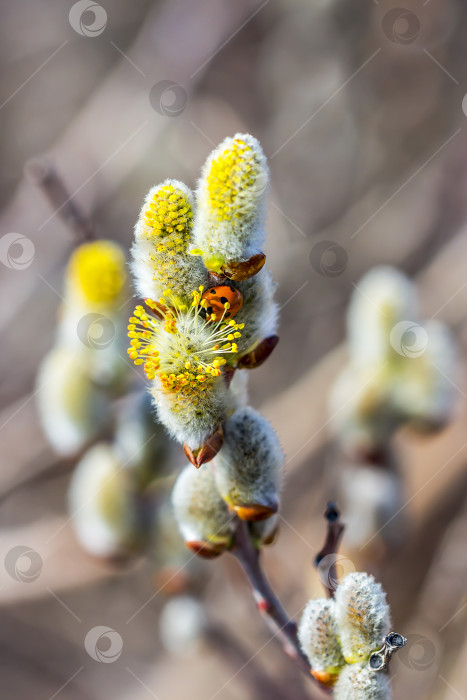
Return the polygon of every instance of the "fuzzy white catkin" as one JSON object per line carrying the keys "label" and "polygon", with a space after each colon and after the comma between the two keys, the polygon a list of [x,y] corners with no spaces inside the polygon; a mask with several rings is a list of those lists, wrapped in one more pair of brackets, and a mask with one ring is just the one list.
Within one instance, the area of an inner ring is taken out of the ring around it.
{"label": "fuzzy white catkin", "polygon": [[229,506],[242,517],[245,509],[259,505],[260,509],[253,508],[252,516],[244,519],[255,519],[254,513],[264,508],[265,517],[278,509],[281,475],[284,457],[277,435],[268,421],[250,406],[237,410],[224,424],[224,443],[214,462],[214,471],[216,483],[220,493]]}
{"label": "fuzzy white catkin", "polygon": [[353,362],[362,367],[383,363],[391,350],[389,339],[392,328],[401,321],[411,321],[418,316],[418,307],[413,285],[407,277],[396,269],[388,266],[381,266],[373,269],[360,280],[351,301],[348,313],[348,329],[349,347]]}
{"label": "fuzzy white catkin", "polygon": [[203,465],[198,469],[190,464],[180,473],[172,493],[172,502],[178,527],[187,544],[192,542],[199,543],[205,543],[219,553],[231,544],[234,530],[233,516],[229,512],[225,503],[218,492],[210,464]]}
{"label": "fuzzy white catkin", "polygon": [[105,426],[109,418],[110,400],[105,388],[91,381],[89,369],[90,358],[64,346],[57,346],[51,350],[41,364],[37,377],[37,399],[41,424],[50,443],[59,454],[71,455],[77,452]]}
{"label": "fuzzy white catkin", "polygon": [[131,553],[137,545],[138,537],[138,519],[131,476],[128,470],[124,470],[116,451],[111,445],[100,443],[89,450],[75,468],[71,482],[68,495],[70,515],[79,542],[86,551],[95,556],[109,558],[117,557]]}
{"label": "fuzzy white catkin", "polygon": [[213,383],[209,390],[202,393],[191,400],[179,394],[161,391],[157,378],[153,384],[151,390],[159,419],[173,438],[179,442],[184,443],[194,450],[202,446],[233,409],[235,398],[231,395],[222,379]]}
{"label": "fuzzy white catkin", "polygon": [[442,427],[448,423],[454,413],[458,397],[458,355],[455,342],[449,330],[442,324],[436,321],[428,321],[423,327],[427,340],[421,356],[413,359],[407,358],[404,372],[393,382],[392,393],[393,404],[400,413],[405,415],[414,428],[428,431]]}
{"label": "fuzzy white catkin", "polygon": [[259,142],[251,134],[239,134],[226,138],[209,156],[203,168],[196,195],[197,213],[194,229],[194,247],[202,251],[207,268],[216,272],[224,262],[245,260],[255,253],[259,252],[264,240],[265,204],[269,179],[267,162]]}
{"label": "fuzzy white catkin", "polygon": [[384,637],[388,634],[390,625],[389,608],[386,601],[386,595],[379,583],[375,582],[373,576],[360,572],[355,572],[347,575],[343,581],[337,587],[335,595],[335,617],[341,646],[346,662],[351,664],[360,661],[367,660],[372,652],[381,647]]}
{"label": "fuzzy white catkin", "polygon": [[390,682],[386,673],[372,671],[367,664],[355,663],[344,667],[340,673],[333,693],[335,700],[390,700],[391,696]]}
{"label": "fuzzy white catkin", "polygon": [[334,600],[317,599],[309,601],[303,612],[298,629],[298,637],[302,650],[306,655],[313,669],[317,671],[325,671],[329,673],[336,673],[345,662],[338,642],[335,618],[335,605]]}
{"label": "fuzzy white catkin", "polygon": [[[135,238],[132,250],[132,270],[137,290],[142,297],[158,301],[165,290],[171,289],[175,296],[186,303],[190,303],[190,293],[201,285],[206,286],[208,282],[207,272],[200,258],[189,254],[193,222],[193,196],[189,188],[180,181],[167,179],[162,183],[150,189],[146,197],[135,227]],[[167,222],[167,208],[173,217],[172,221]]]}
{"label": "fuzzy white catkin", "polygon": [[243,304],[235,319],[237,323],[246,323],[242,333],[242,337],[238,340],[239,354],[246,353],[260,341],[267,337],[275,334],[277,329],[278,315],[278,307],[274,300],[275,284],[269,271],[263,268],[259,273],[248,279],[234,284],[243,295]]}

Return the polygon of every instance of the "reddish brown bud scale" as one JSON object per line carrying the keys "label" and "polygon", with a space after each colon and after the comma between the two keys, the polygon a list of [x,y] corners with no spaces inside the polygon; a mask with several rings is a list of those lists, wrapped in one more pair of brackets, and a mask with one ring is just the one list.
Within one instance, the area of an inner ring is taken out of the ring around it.
{"label": "reddish brown bud scale", "polygon": [[211,461],[218,453],[222,446],[224,438],[222,426],[218,426],[216,430],[204,444],[202,447],[196,450],[192,450],[185,442],[183,446],[185,454],[189,460],[195,467],[199,468],[201,465]]}
{"label": "reddish brown bud scale", "polygon": [[224,546],[217,546],[213,544],[201,541],[187,541],[185,546],[189,549],[195,554],[203,558],[210,559],[216,558],[222,554],[224,550]]}
{"label": "reddish brown bud scale", "polygon": [[237,262],[232,261],[224,265],[221,270],[224,276],[235,281],[243,281],[257,274],[261,270],[265,263],[266,259],[266,255],[263,253],[257,253],[249,258],[248,260]]}
{"label": "reddish brown bud scale", "polygon": [[232,505],[231,508],[237,515],[240,519],[248,521],[259,521],[267,519],[277,512],[279,504],[275,503],[270,505],[260,504],[236,505]]}
{"label": "reddish brown bud scale", "polygon": [[279,336],[273,335],[264,339],[250,352],[240,358],[237,365],[239,369],[253,369],[259,366],[268,359],[279,341]]}

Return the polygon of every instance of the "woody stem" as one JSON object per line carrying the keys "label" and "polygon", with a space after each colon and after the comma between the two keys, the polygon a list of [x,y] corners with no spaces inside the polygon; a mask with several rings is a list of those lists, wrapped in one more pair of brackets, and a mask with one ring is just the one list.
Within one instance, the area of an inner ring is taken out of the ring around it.
{"label": "woody stem", "polygon": [[292,658],[308,678],[315,680],[310,673],[311,667],[306,657],[300,648],[297,636],[297,626],[288,616],[273,591],[262,569],[260,559],[260,553],[253,544],[246,521],[238,520],[235,536],[235,544],[231,551],[241,565],[252,585],[257,606],[266,619],[268,625],[282,645],[285,653]]}

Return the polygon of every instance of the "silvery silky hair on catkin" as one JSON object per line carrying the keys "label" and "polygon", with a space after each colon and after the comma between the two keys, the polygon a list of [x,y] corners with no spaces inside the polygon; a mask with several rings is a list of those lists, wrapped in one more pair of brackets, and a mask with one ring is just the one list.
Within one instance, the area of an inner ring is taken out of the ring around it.
{"label": "silvery silky hair on catkin", "polygon": [[338,677],[333,693],[335,700],[390,700],[391,696],[390,683],[389,679],[386,673],[372,671],[367,664],[359,663],[354,663],[343,668]]}
{"label": "silvery silky hair on catkin", "polygon": [[384,638],[388,634],[390,625],[389,608],[386,601],[386,595],[381,586],[372,576],[361,572],[355,572],[346,576],[336,589],[335,598],[336,606],[335,613],[341,647],[347,664],[369,659],[371,653],[380,648]]}
{"label": "silvery silky hair on catkin", "polygon": [[224,265],[232,261],[244,261],[259,251],[264,241],[265,204],[269,179],[269,172],[265,156],[257,139],[248,134],[236,134],[235,136],[226,138],[209,156],[203,168],[196,195],[197,213],[194,229],[194,253],[202,256],[208,270],[218,273]]}
{"label": "silvery silky hair on catkin", "polygon": [[135,227],[135,238],[132,249],[133,261],[131,265],[136,287],[140,295],[158,301],[166,289],[170,289],[178,300],[187,304],[190,300],[190,293],[201,285],[206,285],[208,280],[207,272],[200,258],[189,254],[193,222],[193,196],[188,187],[181,182],[169,179],[151,189],[147,195]]}
{"label": "silvery silky hair on catkin", "polygon": [[222,496],[229,506],[241,518],[247,520],[258,520],[268,517],[277,511],[279,504],[279,495],[284,457],[277,435],[268,421],[250,406],[237,410],[224,424],[224,443],[214,462],[214,472],[217,486]]}
{"label": "silvery silky hair on catkin", "polygon": [[313,669],[317,671],[323,671],[334,675],[345,662],[338,640],[335,616],[335,601],[325,599],[316,599],[309,601],[303,612],[299,625],[298,632],[299,642]]}
{"label": "silvery silky hair on catkin", "polygon": [[80,543],[86,551],[95,556],[112,558],[137,552],[140,534],[137,501],[131,472],[122,468],[122,464],[115,449],[110,444],[100,443],[89,449],[76,467],[71,480],[68,497],[71,521]]}
{"label": "silvery silky hair on catkin", "polygon": [[218,555],[231,545],[233,539],[234,527],[233,517],[229,512],[225,503],[217,490],[210,464],[204,464],[197,470],[190,464],[180,473],[172,493],[172,500],[176,521],[187,546],[194,552],[209,557]]}
{"label": "silvery silky hair on catkin", "polygon": [[381,266],[370,270],[359,282],[352,296],[347,316],[348,326],[349,347],[352,361],[362,366],[385,362],[389,354],[393,353],[389,340],[392,329],[400,322],[413,321],[418,317],[418,306],[413,283],[401,272],[395,268],[388,266]]}

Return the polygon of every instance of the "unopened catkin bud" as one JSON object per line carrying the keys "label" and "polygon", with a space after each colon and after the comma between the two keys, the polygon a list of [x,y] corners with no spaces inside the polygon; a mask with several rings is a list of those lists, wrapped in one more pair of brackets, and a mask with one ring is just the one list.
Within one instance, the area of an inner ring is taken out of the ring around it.
{"label": "unopened catkin bud", "polygon": [[189,304],[191,300],[190,293],[201,285],[207,285],[207,273],[200,259],[189,254],[193,224],[193,197],[188,187],[181,182],[174,180],[167,180],[149,190],[135,228],[135,239],[132,250],[133,261],[132,266],[136,286],[140,296],[158,301],[165,290],[170,289],[175,297],[181,302]]}
{"label": "unopened catkin bud", "polygon": [[176,520],[179,528],[188,548],[200,555],[209,558],[217,556],[230,547],[233,541],[234,525],[232,516],[217,489],[210,464],[204,464],[197,470],[190,464],[182,471],[177,480],[172,495],[172,499]]}
{"label": "unopened catkin bud", "polygon": [[90,358],[65,346],[57,346],[51,350],[41,364],[37,378],[37,399],[40,419],[44,431],[53,448],[61,455],[71,455],[79,451],[108,424],[110,412],[110,399],[105,388],[92,381],[90,375]]}
{"label": "unopened catkin bud", "polygon": [[250,406],[236,411],[224,424],[224,443],[214,462],[214,474],[219,491],[231,510],[244,520],[261,520],[269,517],[279,509],[279,494],[284,456],[277,436],[269,422]]}
{"label": "unopened catkin bud", "polygon": [[70,516],[78,539],[83,548],[92,555],[111,559],[129,555],[138,551],[141,543],[141,535],[138,509],[133,480],[130,470],[125,469],[115,449],[110,444],[100,443],[91,448],[76,466],[69,489],[69,500]]}
{"label": "unopened catkin bud", "polygon": [[359,572],[355,572],[346,576],[336,589],[335,598],[336,606],[335,615],[339,638],[344,657],[347,663],[352,664],[356,662],[368,660],[371,653],[381,647],[384,637],[388,634],[390,625],[389,608],[386,601],[386,595],[380,584],[375,582],[373,576]]}
{"label": "unopened catkin bud", "polygon": [[340,673],[333,692],[335,700],[390,700],[391,696],[390,685],[389,679],[386,673],[372,671],[367,664],[361,663],[355,663],[344,667]]}
{"label": "unopened catkin bud", "polygon": [[197,213],[194,230],[194,254],[201,255],[208,270],[220,274],[231,263],[245,261],[259,252],[264,240],[265,203],[269,178],[269,174],[266,159],[258,141],[248,134],[237,134],[233,137],[226,138],[211,154],[204,165],[196,196],[197,200]]}
{"label": "unopened catkin bud", "polygon": [[338,640],[335,618],[335,604],[333,600],[317,599],[309,601],[303,612],[298,629],[298,636],[301,647],[308,659],[314,671],[328,674],[329,680],[333,680],[345,662]]}
{"label": "unopened catkin bud", "polygon": [[393,352],[389,341],[392,329],[400,322],[411,321],[418,317],[418,306],[413,284],[403,273],[390,266],[381,266],[373,269],[360,280],[352,297],[348,313],[348,330],[349,346],[352,359],[358,366],[367,366],[385,362]]}

